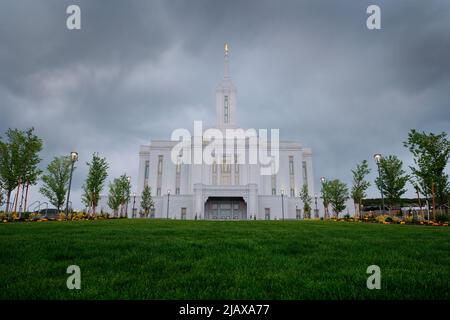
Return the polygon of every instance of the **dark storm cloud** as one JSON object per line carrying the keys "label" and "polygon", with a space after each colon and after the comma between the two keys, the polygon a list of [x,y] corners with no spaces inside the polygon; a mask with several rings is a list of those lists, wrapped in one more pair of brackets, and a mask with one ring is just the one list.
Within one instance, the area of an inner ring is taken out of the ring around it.
{"label": "dark storm cloud", "polygon": [[[300,141],[313,149],[316,186],[320,176],[341,178],[350,183],[350,169],[363,159],[370,159],[374,152],[395,153],[410,165],[410,156],[402,146],[410,128],[448,132],[450,113],[448,104],[450,96],[450,3],[446,1],[185,1],[55,1],[3,0],[0,4],[0,132],[10,127],[24,128],[34,126],[45,141],[44,166],[56,155],[65,154],[73,149],[79,151],[81,158],[74,183],[77,198],[86,172],[85,162],[95,150],[109,159],[111,178],[125,172],[136,178],[138,146],[152,139],[168,138],[172,130],[179,127],[191,128],[193,119],[202,119],[212,124],[215,118],[214,91],[222,74],[222,49],[224,41],[230,43],[232,77],[238,89],[238,114],[240,126],[260,128],[281,128],[281,138]],[[82,12],[82,31],[68,31],[65,27],[65,8],[72,3],[80,5]],[[382,31],[369,31],[365,26],[367,5],[379,4],[382,11]],[[370,195],[377,195],[373,187]]]}

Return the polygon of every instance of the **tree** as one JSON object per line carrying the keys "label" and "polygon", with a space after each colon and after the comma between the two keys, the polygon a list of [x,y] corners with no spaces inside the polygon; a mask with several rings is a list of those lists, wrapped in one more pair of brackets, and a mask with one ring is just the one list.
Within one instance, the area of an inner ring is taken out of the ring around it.
{"label": "tree", "polygon": [[450,155],[450,140],[447,139],[447,134],[443,132],[439,134],[427,133],[424,132],[420,133],[413,129],[409,132],[407,141],[404,144],[412,154],[414,158],[414,162],[415,166],[409,166],[422,193],[426,198],[430,199],[432,195],[432,186],[435,185],[436,198],[438,205],[442,205],[446,203],[446,199],[450,191],[448,174],[445,173],[445,169],[449,161]]}
{"label": "tree", "polygon": [[7,129],[9,130],[5,134],[8,142],[3,142],[0,138],[0,181],[6,193],[6,212],[10,212],[11,194],[14,189],[18,187],[21,171],[20,155],[25,138],[22,132],[16,129]]}
{"label": "tree", "polygon": [[[6,211],[9,212],[10,208],[12,191],[17,188],[15,206],[17,206],[20,188],[22,186],[22,198],[20,204],[21,209],[23,203],[25,184],[27,193],[29,185],[36,184],[38,177],[41,172],[37,166],[40,162],[39,153],[42,148],[42,140],[34,134],[34,129],[32,128],[25,131],[21,131],[17,129],[8,129],[5,134],[7,141],[3,142],[0,137],[0,184],[2,184],[7,196],[7,202]],[[25,202],[27,200],[25,196]]]}
{"label": "tree", "polygon": [[48,199],[52,205],[56,207],[59,211],[65,202],[70,174],[72,162],[70,156],[61,156],[59,157],[55,157],[52,161],[47,167],[47,174],[43,175],[42,178],[43,185],[40,189],[40,193]]}
{"label": "tree", "polygon": [[[28,193],[29,187],[36,184],[40,175],[43,171],[38,168],[38,166],[42,159],[39,157],[39,153],[42,149],[43,144],[42,140],[34,134],[34,128],[32,128],[23,133],[24,137],[24,141],[21,149],[20,156],[20,164],[21,168],[20,179],[22,183],[22,194],[20,206],[24,210],[28,209],[27,208]],[[26,195],[23,194],[26,192]],[[25,203],[23,204],[24,199]]]}
{"label": "tree", "polygon": [[105,158],[100,158],[98,154],[94,153],[91,162],[87,162],[87,166],[89,167],[89,171],[84,185],[83,186],[83,191],[82,200],[85,205],[92,208],[93,215],[95,215],[96,209],[98,205],[100,199],[100,195],[103,189],[105,181],[107,177],[107,173],[108,165]]}
{"label": "tree", "polygon": [[368,165],[368,160],[364,160],[359,164],[358,164],[355,170],[352,170],[353,178],[353,184],[351,194],[356,207],[357,204],[358,208],[358,212],[361,218],[362,217],[361,212],[361,204],[362,200],[366,197],[366,191],[370,185],[370,183],[364,179],[370,172]]}
{"label": "tree", "polygon": [[343,211],[346,207],[346,202],[349,197],[349,193],[348,188],[346,184],[337,179],[327,182],[327,191],[329,196],[329,200],[337,219],[339,217],[339,213]]}
{"label": "tree", "polygon": [[324,218],[329,218],[328,209],[330,202],[329,186],[329,182],[327,181],[323,181],[321,191],[324,208]]}
{"label": "tree", "polygon": [[383,194],[388,204],[390,209],[397,203],[399,202],[401,197],[406,191],[405,186],[409,179],[409,177],[402,168],[403,162],[394,155],[390,155],[380,159],[380,172],[379,177],[376,178],[375,182],[378,188]]}
{"label": "tree", "polygon": [[311,205],[312,199],[309,194],[307,184],[303,184],[302,188],[299,195],[303,203],[303,208],[305,217],[311,218]]}
{"label": "tree", "polygon": [[114,216],[117,216],[118,212],[118,210],[122,202],[122,194],[120,182],[118,178],[115,178],[113,182],[109,184],[108,205],[113,211]]}
{"label": "tree", "polygon": [[144,188],[144,189],[141,196],[141,207],[144,211],[145,218],[146,217],[148,217],[150,211],[154,205],[154,203],[151,194],[151,189],[147,184]]}
{"label": "tree", "polygon": [[124,207],[129,199],[131,191],[131,185],[128,178],[125,173],[118,178],[114,179],[113,183],[110,183],[110,187],[108,199],[108,204],[110,208],[114,210],[114,215],[117,215],[120,206],[120,215],[122,218]]}
{"label": "tree", "polygon": [[125,215],[124,209],[125,209],[130,197],[131,193],[131,186],[129,178],[126,174],[124,174],[119,177],[121,194],[121,216]]}

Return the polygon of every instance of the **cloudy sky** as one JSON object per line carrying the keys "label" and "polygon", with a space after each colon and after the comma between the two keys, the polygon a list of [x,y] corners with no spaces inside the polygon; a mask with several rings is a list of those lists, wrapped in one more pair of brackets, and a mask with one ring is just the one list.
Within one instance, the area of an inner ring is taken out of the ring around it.
{"label": "cloudy sky", "polygon": [[[315,181],[318,186],[320,176],[351,182],[351,169],[364,158],[376,169],[371,157],[375,152],[398,155],[407,165],[411,164],[410,156],[402,144],[411,128],[435,132],[450,131],[450,1],[345,1],[203,0],[126,1],[0,0],[0,133],[10,127],[23,129],[33,126],[45,142],[42,154],[44,168],[54,156],[78,150],[80,158],[74,178],[74,206],[81,207],[80,190],[87,171],[85,163],[95,151],[106,157],[110,164],[110,179],[126,172],[136,181],[139,146],[153,139],[167,139],[175,128],[190,127],[195,119],[213,124],[215,119],[215,89],[223,74],[223,43],[230,44],[231,74],[238,91],[238,122],[242,127],[263,128],[280,128],[281,139],[300,141],[313,149]],[[379,4],[382,14],[382,30],[372,31],[366,28],[366,9],[369,4]],[[66,7],[74,3],[81,7],[82,30],[72,31],[66,29]],[[39,199],[38,188],[34,188],[31,201]],[[372,186],[368,196],[377,196],[376,189]]]}

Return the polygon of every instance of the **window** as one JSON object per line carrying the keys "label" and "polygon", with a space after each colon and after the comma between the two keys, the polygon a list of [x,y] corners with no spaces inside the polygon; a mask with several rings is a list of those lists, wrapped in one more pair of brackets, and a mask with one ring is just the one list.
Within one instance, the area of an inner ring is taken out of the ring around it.
{"label": "window", "polygon": [[224,96],[224,123],[229,123],[229,101],[228,96]]}
{"label": "window", "polygon": [[149,160],[146,160],[145,163],[145,171],[144,176],[146,180],[148,179],[149,175]]}
{"label": "window", "polygon": [[186,210],[187,212],[186,208],[181,208],[181,220],[186,220]]}
{"label": "window", "polygon": [[159,190],[159,195],[157,191],[157,194],[159,197],[161,194],[162,180],[163,162],[163,155],[159,155],[158,158],[157,175],[157,190],[160,189]]}
{"label": "window", "polygon": [[290,190],[290,195],[291,197],[295,197],[295,190],[296,189],[292,188]]}
{"label": "window", "polygon": [[180,188],[176,188],[176,190],[175,194],[178,195],[180,194]]}
{"label": "window", "polygon": [[308,184],[307,177],[307,165],[306,161],[303,161],[302,163],[303,179],[303,184]]}
{"label": "window", "polygon": [[265,220],[270,220],[270,208],[265,208]]}
{"label": "window", "polygon": [[293,156],[289,156],[289,171],[290,175],[294,175],[294,163]]}
{"label": "window", "polygon": [[157,196],[161,196],[161,188],[157,188]]}
{"label": "window", "polygon": [[158,158],[158,174],[162,174],[163,166],[163,155],[159,155]]}
{"label": "window", "polygon": [[272,195],[276,195],[276,175],[274,174],[272,174],[271,179],[271,183]]}

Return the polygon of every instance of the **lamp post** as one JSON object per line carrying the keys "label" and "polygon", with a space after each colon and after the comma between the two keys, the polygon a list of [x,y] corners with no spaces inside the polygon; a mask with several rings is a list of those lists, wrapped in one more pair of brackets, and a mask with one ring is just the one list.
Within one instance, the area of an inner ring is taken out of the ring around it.
{"label": "lamp post", "polygon": [[135,205],[136,193],[134,193],[132,194],[133,198],[133,203],[132,214],[132,218],[135,218],[136,217],[135,210]]}
{"label": "lamp post", "polygon": [[282,220],[284,220],[284,188],[281,188],[281,192],[282,206]]}
{"label": "lamp post", "polygon": [[[323,195],[324,214],[324,219],[328,219],[328,208],[325,204],[325,199]],[[324,190],[324,183],[326,182],[326,178],[324,177],[322,177],[320,178],[322,186],[322,190]]]}
{"label": "lamp post", "polygon": [[383,214],[385,209],[384,200],[383,189],[381,181],[381,177],[380,164],[382,157],[382,155],[378,153],[374,155],[374,158],[376,162],[378,171],[378,176],[380,180],[380,190],[382,202],[382,212]]}
{"label": "lamp post", "polygon": [[318,207],[317,200],[318,202],[318,196],[319,195],[315,194],[315,218],[319,219],[317,218],[319,218]]}
{"label": "lamp post", "polygon": [[169,219],[169,211],[170,199],[170,195],[171,191],[169,188],[167,191],[168,198],[167,199],[167,214],[166,218]]}
{"label": "lamp post", "polygon": [[69,202],[71,187],[73,172],[74,168],[74,164],[78,159],[78,153],[73,151],[73,152],[70,153],[71,161],[71,167],[69,183],[68,192],[67,197],[65,214],[67,219],[69,207]]}
{"label": "lamp post", "polygon": [[129,193],[131,186],[131,176],[128,176],[127,179],[128,184],[127,187],[128,187],[127,191],[127,195],[125,213],[125,217],[128,218],[128,213],[129,199],[130,195]]}

